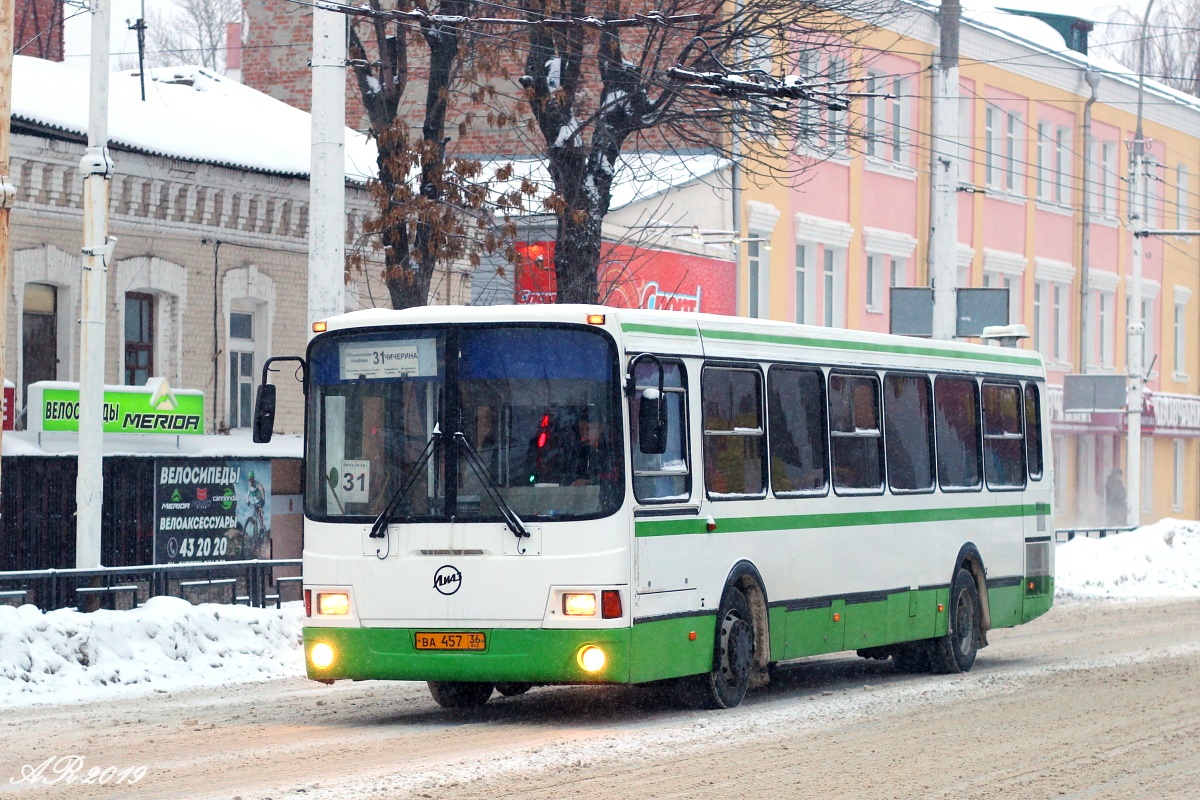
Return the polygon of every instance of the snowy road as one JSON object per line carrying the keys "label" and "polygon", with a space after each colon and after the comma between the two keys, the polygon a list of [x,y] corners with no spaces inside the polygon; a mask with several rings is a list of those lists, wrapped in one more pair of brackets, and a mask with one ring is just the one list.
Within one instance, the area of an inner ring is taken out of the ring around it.
{"label": "snowy road", "polygon": [[[493,703],[479,711],[452,713],[437,709],[421,684],[339,683],[329,688],[295,679],[86,704],[10,709],[0,717],[0,797],[9,798],[398,798],[555,798],[579,796],[658,798],[819,796],[823,798],[956,797],[1194,798],[1200,766],[1200,599],[1132,603],[1092,602],[1061,605],[1029,626],[992,633],[992,643],[965,677],[896,675],[888,665],[841,656],[786,667],[768,691],[752,694],[741,708],[726,712],[679,711],[640,690],[624,688],[552,688]],[[145,778],[133,786],[30,785],[10,782],[27,766],[72,753],[84,756],[86,768],[146,766]]]}

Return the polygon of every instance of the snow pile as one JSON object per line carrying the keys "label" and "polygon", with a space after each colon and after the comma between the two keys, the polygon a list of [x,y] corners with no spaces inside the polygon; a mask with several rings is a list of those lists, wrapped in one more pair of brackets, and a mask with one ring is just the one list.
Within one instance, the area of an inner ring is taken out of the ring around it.
{"label": "snow pile", "polygon": [[1200,523],[1166,518],[1154,524],[1102,539],[1076,538],[1070,542],[1058,545],[1056,552],[1056,588],[1059,593],[1076,597],[1127,599],[1200,596]]}
{"label": "snow pile", "polygon": [[31,604],[22,607],[0,606],[0,707],[37,703],[106,698],[118,692],[140,692],[201,687],[302,675],[301,632],[303,609],[299,603],[288,604],[282,610],[211,604],[195,606],[180,598],[156,597],[132,611],[99,611],[87,614],[65,609],[43,613]]}

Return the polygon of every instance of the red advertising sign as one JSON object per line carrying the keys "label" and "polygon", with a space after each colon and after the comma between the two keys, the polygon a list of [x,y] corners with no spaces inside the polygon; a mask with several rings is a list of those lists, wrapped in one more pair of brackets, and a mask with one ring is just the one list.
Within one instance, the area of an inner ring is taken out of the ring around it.
{"label": "red advertising sign", "polygon": [[[736,271],[734,262],[683,253],[647,249],[629,245],[604,243],[598,273],[600,303],[617,307],[691,311],[731,315],[736,313]],[[555,303],[556,285],[553,261],[554,241],[516,245],[522,257],[517,269],[514,301],[518,304]]]}
{"label": "red advertising sign", "polygon": [[3,415],[2,430],[14,430],[15,400],[15,385],[4,379],[3,390],[3,400],[2,411]]}

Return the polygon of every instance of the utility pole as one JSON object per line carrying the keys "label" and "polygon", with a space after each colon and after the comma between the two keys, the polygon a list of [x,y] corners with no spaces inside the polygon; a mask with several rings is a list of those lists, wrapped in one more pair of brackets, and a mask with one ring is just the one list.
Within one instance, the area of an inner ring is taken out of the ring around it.
{"label": "utility pole", "polygon": [[76,563],[77,568],[95,568],[101,565],[101,515],[103,499],[103,401],[105,365],[107,270],[116,240],[108,236],[108,221],[110,182],[114,167],[108,148],[109,30],[110,0],[94,0],[91,23],[90,92],[88,147],[80,162],[80,169],[83,179],[83,254],[81,290],[79,443],[77,488]]}
{"label": "utility pole", "polygon": [[[1089,66],[1083,73],[1083,77],[1090,90],[1090,95],[1084,106],[1083,117],[1082,151],[1081,214],[1079,321],[1080,338],[1079,349],[1079,373],[1084,374],[1088,372],[1091,309],[1090,296],[1090,230],[1092,213],[1091,198],[1093,187],[1090,181],[1088,166],[1091,162],[1092,144],[1092,108],[1098,97],[1100,74]],[[1103,186],[1102,180],[1098,185]]]}
{"label": "utility pole", "polygon": [[959,54],[959,28],[961,9],[959,0],[942,0],[939,13],[940,43],[937,66],[933,74],[933,167],[931,199],[931,226],[928,253],[928,270],[933,290],[933,310],[932,333],[935,339],[952,340],[956,335],[957,233],[958,146],[959,84],[958,70]]}
{"label": "utility pole", "polygon": [[[8,286],[8,269],[11,248],[9,237],[11,210],[15,202],[16,191],[9,178],[9,152],[15,18],[15,0],[0,0],[0,291]],[[0,299],[0,388],[3,384],[6,355],[7,304]],[[15,409],[7,409],[8,413],[15,415]]]}
{"label": "utility pole", "polygon": [[1143,128],[1143,108],[1147,25],[1155,0],[1149,0],[1142,20],[1140,44],[1136,126],[1132,148],[1131,166],[1130,229],[1133,239],[1126,364],[1129,377],[1127,408],[1127,451],[1126,455],[1127,515],[1129,524],[1137,525],[1140,521],[1141,499],[1141,428],[1144,387],[1143,360],[1145,329],[1142,313],[1143,235],[1146,225],[1146,158]]}
{"label": "utility pole", "polygon": [[347,32],[344,14],[317,5],[313,6],[313,32],[308,290],[308,310],[310,333],[312,323],[344,312],[345,226],[345,160],[344,151]]}
{"label": "utility pole", "polygon": [[141,1],[140,17],[134,21],[127,20],[127,28],[136,32],[138,47],[138,70],[142,102],[146,101],[145,86],[145,67],[144,63],[145,49],[145,33],[147,29],[145,14],[145,0]]}

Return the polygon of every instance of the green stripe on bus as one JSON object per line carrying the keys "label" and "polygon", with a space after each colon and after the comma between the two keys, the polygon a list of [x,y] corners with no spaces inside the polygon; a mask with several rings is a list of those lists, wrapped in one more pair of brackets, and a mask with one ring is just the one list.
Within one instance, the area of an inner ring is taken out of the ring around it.
{"label": "green stripe on bus", "polygon": [[634,323],[621,323],[621,331],[628,333],[644,333],[677,336],[685,336],[694,337],[698,336],[696,328],[684,328],[661,325],[657,325]]}
{"label": "green stripe on bus", "polygon": [[[1048,513],[1048,508],[1040,504],[1013,504],[1015,505],[853,512],[794,515],[740,517],[718,519],[716,533],[728,533],[892,524],[900,524],[1019,517]],[[640,521],[635,524],[635,536],[640,537],[700,534],[707,533],[705,519],[690,518],[678,520]]]}
{"label": "green stripe on bus", "polygon": [[1035,366],[1040,366],[1040,360],[1035,357],[1004,353],[982,355],[977,353],[911,345],[895,345],[834,339],[749,332],[702,329],[701,333],[703,337],[740,341],[753,341],[777,344],[898,354],[932,356]]}

